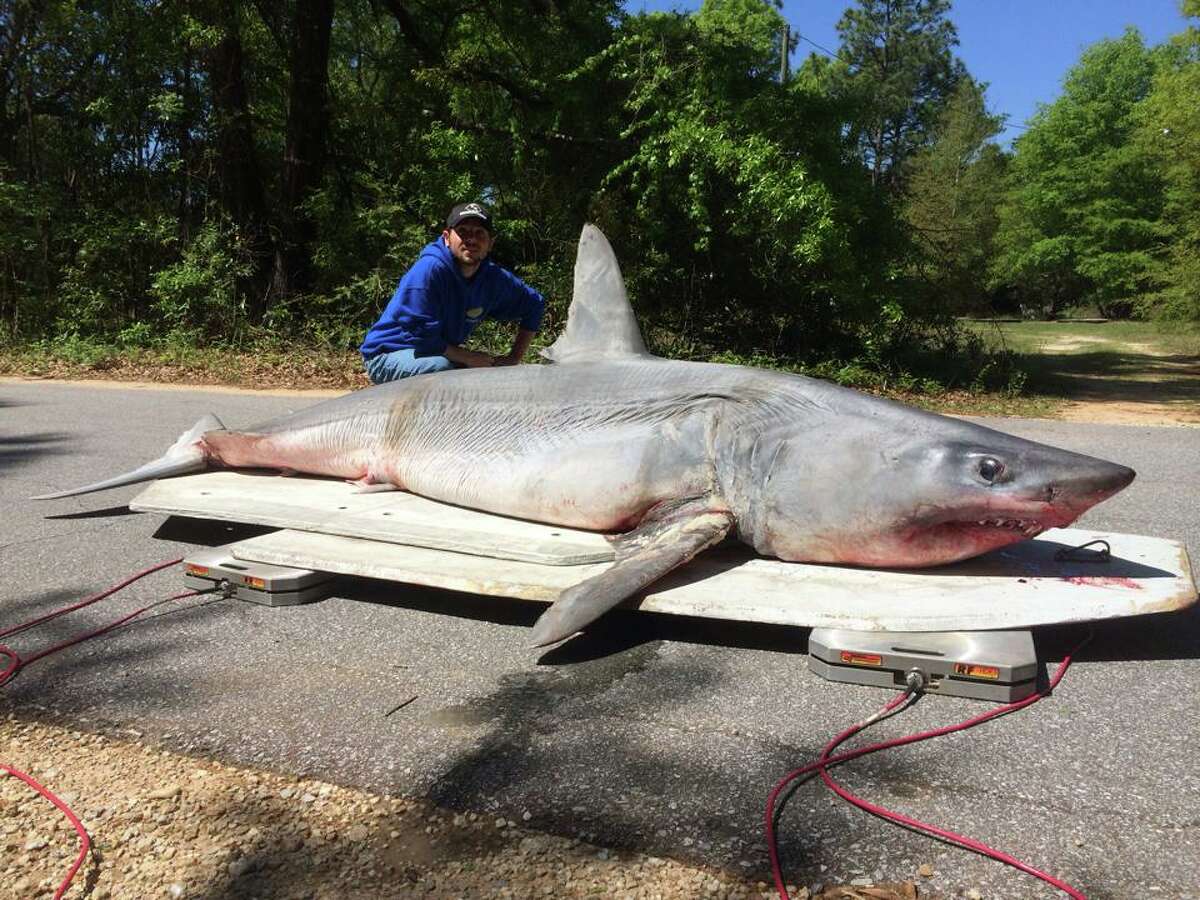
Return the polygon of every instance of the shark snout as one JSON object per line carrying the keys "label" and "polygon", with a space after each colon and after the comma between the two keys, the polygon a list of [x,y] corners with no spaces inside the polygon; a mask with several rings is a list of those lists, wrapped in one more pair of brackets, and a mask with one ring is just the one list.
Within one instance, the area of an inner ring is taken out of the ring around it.
{"label": "shark snout", "polygon": [[1120,491],[1129,485],[1136,478],[1136,472],[1131,468],[1117,464],[1110,464],[1114,470],[1110,477],[1112,485],[1113,492]]}
{"label": "shark snout", "polygon": [[1077,476],[1081,488],[1086,492],[1093,492],[1101,494],[1106,497],[1115,494],[1130,484],[1136,476],[1135,470],[1122,465],[1101,460],[1097,460],[1091,465],[1083,468]]}
{"label": "shark snout", "polygon": [[1077,515],[1124,489],[1136,478],[1136,472],[1129,467],[1103,460],[1088,458],[1087,463],[1075,467],[1068,473],[1053,481],[1048,488],[1048,496],[1068,507]]}

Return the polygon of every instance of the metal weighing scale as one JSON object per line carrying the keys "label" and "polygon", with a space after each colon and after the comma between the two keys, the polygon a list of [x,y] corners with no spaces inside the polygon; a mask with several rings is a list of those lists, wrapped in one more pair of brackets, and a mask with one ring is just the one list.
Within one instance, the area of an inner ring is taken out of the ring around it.
{"label": "metal weighing scale", "polygon": [[196,551],[184,560],[184,581],[186,586],[200,590],[219,588],[228,595],[241,600],[274,607],[296,605],[322,600],[331,593],[334,576],[330,573],[240,560],[235,558],[227,546]]}
{"label": "metal weighing scale", "polygon": [[828,680],[904,690],[908,674],[915,670],[921,674],[926,692],[1002,702],[1015,702],[1036,693],[1038,665],[1032,635],[1029,630],[961,632],[878,632],[815,627],[809,636],[809,669]]}

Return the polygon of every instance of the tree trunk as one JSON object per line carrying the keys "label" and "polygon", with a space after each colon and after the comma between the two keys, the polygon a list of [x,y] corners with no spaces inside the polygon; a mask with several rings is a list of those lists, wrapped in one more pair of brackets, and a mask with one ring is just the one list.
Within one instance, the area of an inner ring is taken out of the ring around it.
{"label": "tree trunk", "polygon": [[304,202],[321,183],[324,167],[329,118],[327,81],[334,0],[296,0],[290,55],[291,72],[286,133],[279,240],[276,245],[273,293],[285,297],[312,287],[311,245],[315,237],[315,225],[303,209]]}
{"label": "tree trunk", "polygon": [[217,0],[214,21],[222,29],[223,37],[209,55],[210,78],[217,132],[217,151],[216,160],[218,191],[222,207],[238,229],[254,261],[255,273],[244,287],[248,295],[248,315],[252,321],[259,321],[265,311],[273,254],[263,180],[257,158],[243,69],[243,53],[236,9],[232,0]]}

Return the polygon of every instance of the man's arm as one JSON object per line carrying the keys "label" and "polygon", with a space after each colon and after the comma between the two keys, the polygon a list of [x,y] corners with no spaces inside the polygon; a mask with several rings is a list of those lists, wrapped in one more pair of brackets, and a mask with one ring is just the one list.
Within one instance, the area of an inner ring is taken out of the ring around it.
{"label": "man's arm", "polygon": [[489,367],[500,364],[496,361],[504,357],[497,358],[485,353],[471,350],[456,345],[448,344],[445,348],[443,355],[452,362],[458,365],[469,367]]}
{"label": "man's arm", "polygon": [[533,337],[536,332],[522,327],[518,329],[511,350],[507,355],[494,358],[493,365],[498,366],[508,366],[517,365],[521,363],[529,347]]}

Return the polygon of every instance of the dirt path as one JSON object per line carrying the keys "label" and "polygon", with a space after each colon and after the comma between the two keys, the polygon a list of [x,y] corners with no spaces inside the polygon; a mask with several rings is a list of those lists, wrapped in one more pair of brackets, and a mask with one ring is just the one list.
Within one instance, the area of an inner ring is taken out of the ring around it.
{"label": "dirt path", "polygon": [[1200,427],[1200,410],[1191,405],[1145,401],[1115,400],[1070,401],[1058,412],[1058,418],[1068,421],[1104,424],[1159,426],[1185,426]]}
{"label": "dirt path", "polygon": [[1058,416],[1069,421],[1138,425],[1200,425],[1200,361],[1197,357],[1175,353],[1150,343],[1137,341],[1114,342],[1109,336],[1066,335],[1041,346],[1042,379],[1051,390],[1067,399]]}

